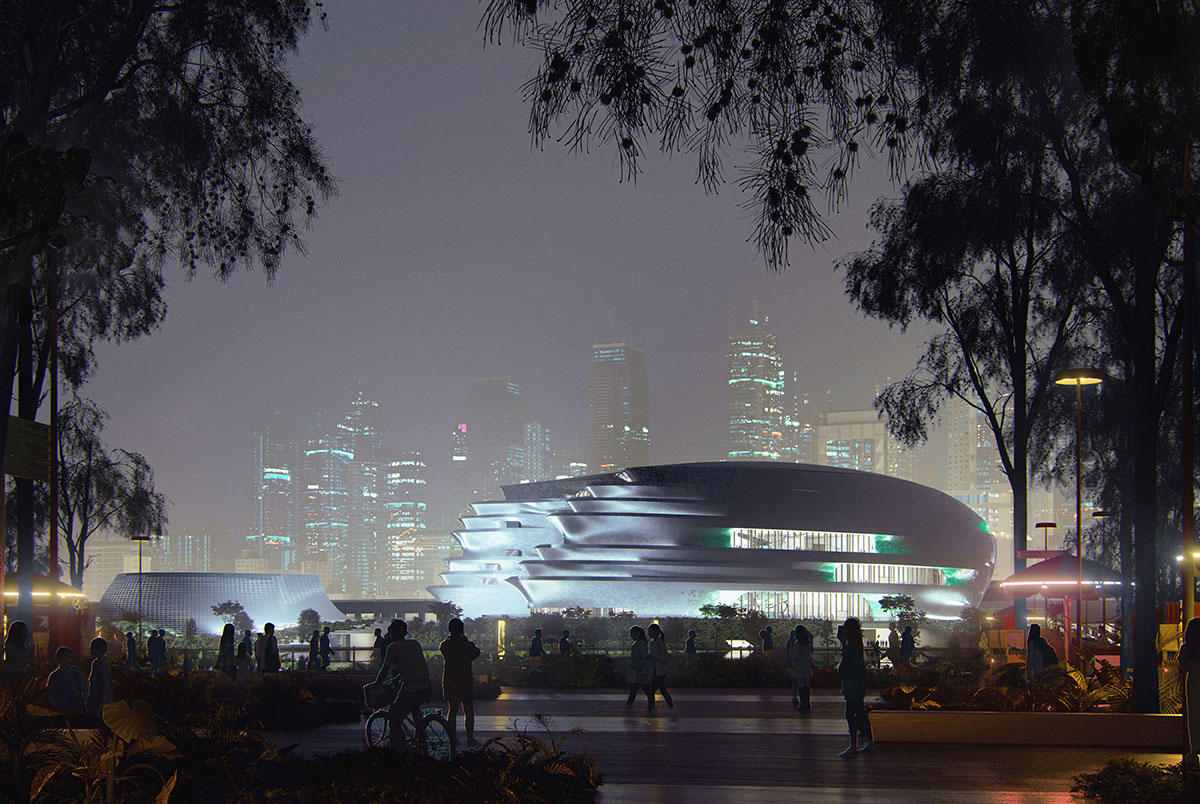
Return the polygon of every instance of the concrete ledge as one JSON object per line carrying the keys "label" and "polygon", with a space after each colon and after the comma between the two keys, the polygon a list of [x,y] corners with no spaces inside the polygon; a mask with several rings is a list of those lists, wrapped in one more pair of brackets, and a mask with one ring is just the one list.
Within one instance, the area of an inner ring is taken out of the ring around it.
{"label": "concrete ledge", "polygon": [[1179,749],[1182,743],[1182,715],[1111,713],[995,712],[981,711],[915,711],[871,710],[870,717],[875,740],[881,742],[955,743],[1070,746],[1075,747],[1111,747]]}

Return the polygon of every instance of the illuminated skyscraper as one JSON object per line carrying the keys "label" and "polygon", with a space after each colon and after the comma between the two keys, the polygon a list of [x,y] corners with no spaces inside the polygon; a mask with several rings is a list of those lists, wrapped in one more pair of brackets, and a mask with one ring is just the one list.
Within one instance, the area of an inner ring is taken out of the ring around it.
{"label": "illuminated skyscraper", "polygon": [[470,511],[470,503],[481,498],[477,490],[472,487],[472,477],[469,465],[467,424],[461,421],[453,427],[451,434],[451,484],[452,488],[451,503],[453,510],[452,514],[454,518]]}
{"label": "illuminated skyscraper", "polygon": [[650,462],[650,407],[644,354],[641,350],[622,343],[603,343],[593,345],[593,359],[589,390],[589,463],[591,472],[609,472],[632,466],[645,465]]}
{"label": "illuminated skyscraper", "polygon": [[913,480],[913,461],[919,450],[906,449],[888,433],[886,422],[880,419],[876,410],[824,411],[817,414],[815,440],[816,464],[877,473],[905,480]]}
{"label": "illuminated skyscraper", "polygon": [[300,476],[302,490],[301,507],[303,530],[302,558],[311,561],[328,560],[333,568],[334,584],[325,590],[331,595],[341,597],[346,589],[347,549],[349,545],[350,511],[350,464],[353,459],[353,454],[337,445],[329,435],[307,440],[304,452]]}
{"label": "illuminated skyscraper", "polygon": [[752,329],[735,334],[731,339],[729,383],[730,436],[728,457],[732,460],[780,460],[783,452],[784,373],[775,335],[763,330],[758,321],[751,319]]}
{"label": "illuminated skyscraper", "polygon": [[525,437],[523,455],[523,482],[536,482],[551,479],[551,457],[549,427],[538,421],[528,421],[525,427]]}
{"label": "illuminated skyscraper", "polygon": [[785,461],[800,463],[817,463],[815,450],[816,420],[816,411],[811,409],[808,395],[800,392],[798,374],[794,371],[788,373],[785,389],[785,406],[783,418],[783,432],[781,458]]}
{"label": "illuminated skyscraper", "polygon": [[947,431],[947,467],[946,492],[969,506],[988,524],[989,530],[997,542],[997,575],[1003,579],[1013,572],[1013,502],[1010,484],[1002,469],[999,453],[984,415],[959,397],[952,397],[946,404],[945,412]]}
{"label": "illuminated skyscraper", "polygon": [[517,383],[509,378],[478,379],[469,383],[461,420],[466,438],[466,484],[476,493],[474,499],[498,499],[502,496],[501,486],[522,481],[526,427],[528,419],[526,402]]}
{"label": "illuminated skyscraper", "polygon": [[350,404],[332,437],[341,449],[352,454],[355,460],[364,461],[380,461],[383,445],[380,408],[377,402],[364,398],[360,383],[356,397]]}
{"label": "illuminated skyscraper", "polygon": [[[250,474],[250,503],[246,546],[252,556],[265,558],[272,569],[284,569],[290,564],[298,522],[295,513],[295,473],[298,468],[295,443],[282,438],[277,427],[260,422],[252,428],[252,458]],[[240,547],[235,553],[240,555]]]}

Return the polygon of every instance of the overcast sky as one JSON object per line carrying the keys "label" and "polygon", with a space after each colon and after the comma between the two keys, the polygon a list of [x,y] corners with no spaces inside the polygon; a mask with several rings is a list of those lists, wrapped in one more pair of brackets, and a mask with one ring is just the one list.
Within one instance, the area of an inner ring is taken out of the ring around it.
{"label": "overcast sky", "polygon": [[[105,435],[110,445],[142,452],[155,468],[158,489],[170,497],[172,528],[218,521],[244,532],[251,423],[275,413],[300,436],[316,431],[319,414],[336,415],[354,395],[356,381],[383,406],[386,449],[424,449],[438,482],[449,460],[449,433],[468,379],[507,375],[520,383],[532,416],[549,424],[554,448],[584,447],[591,345],[600,339],[618,338],[645,350],[650,387],[654,461],[717,460],[727,451],[728,336],[746,325],[757,304],[778,336],[785,361],[816,400],[830,387],[835,408],[869,407],[876,385],[910,370],[923,340],[863,318],[846,298],[836,260],[871,243],[866,216],[877,194],[896,192],[870,164],[852,189],[852,206],[830,219],[838,238],[814,249],[795,242],[792,268],[780,275],[769,272],[748,238],[753,227],[737,206],[744,197],[732,183],[710,197],[695,183],[696,162],[689,154],[649,158],[637,183],[622,183],[613,151],[572,154],[560,145],[532,150],[519,86],[536,70],[536,52],[485,44],[477,26],[482,7],[474,0],[342,0],[328,5],[329,31],[314,27],[291,68],[339,189],[307,238],[308,255],[289,254],[272,286],[249,272],[223,284],[203,275],[186,283],[178,269],[166,268],[168,315],[160,332],[140,342],[101,349],[99,373],[84,391],[112,414]],[[725,176],[733,179],[742,154],[733,152]]]}

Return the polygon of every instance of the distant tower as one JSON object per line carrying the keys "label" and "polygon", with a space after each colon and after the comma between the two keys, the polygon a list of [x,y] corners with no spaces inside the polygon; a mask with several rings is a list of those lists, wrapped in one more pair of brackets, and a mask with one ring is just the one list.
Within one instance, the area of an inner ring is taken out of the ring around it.
{"label": "distant tower", "polygon": [[478,495],[471,501],[503,499],[501,486],[521,482],[524,459],[525,430],[528,419],[526,402],[517,383],[509,378],[477,379],[469,383],[461,421],[465,425],[467,437],[467,485]]}
{"label": "distant tower", "polygon": [[797,371],[787,372],[787,382],[785,388],[785,405],[783,419],[783,443],[781,455],[782,460],[799,463],[816,463],[815,444],[815,412],[811,408],[808,395],[799,392],[799,380]]}
{"label": "distant tower", "polygon": [[751,319],[752,329],[735,334],[731,339],[729,383],[729,458],[733,460],[780,460],[783,450],[784,373],[775,335],[763,330],[758,321]]}
{"label": "distant tower", "polygon": [[622,343],[603,343],[593,345],[593,358],[589,391],[589,469],[593,472],[608,472],[650,463],[650,407],[644,354],[641,350]]}
{"label": "distant tower", "polygon": [[537,482],[552,479],[551,468],[551,457],[549,427],[538,421],[530,421],[526,423],[525,431],[522,482]]}
{"label": "distant tower", "polygon": [[350,404],[336,430],[333,436],[339,447],[352,454],[354,459],[360,461],[380,461],[383,445],[380,407],[377,402],[364,398],[360,383],[356,397]]}
{"label": "distant tower", "polygon": [[989,531],[997,542],[996,577],[1005,577],[1013,572],[1013,502],[1010,482],[1004,472],[991,429],[982,413],[959,397],[953,397],[945,404],[945,418],[947,433],[947,465],[946,492],[968,506],[988,524]]}
{"label": "distant tower", "polygon": [[301,512],[304,537],[301,558],[311,562],[327,561],[331,565],[334,584],[326,589],[329,594],[339,597],[345,596],[346,587],[347,553],[350,541],[351,491],[350,464],[354,456],[327,435],[307,440],[305,445],[300,477],[302,493]]}
{"label": "distant tower", "polygon": [[417,451],[404,451],[384,464],[383,489],[384,518],[382,532],[384,545],[381,564],[378,572],[380,593],[390,597],[406,586],[411,586],[413,547],[424,534],[428,525],[428,499],[427,468],[423,453]]}
{"label": "distant tower", "polygon": [[472,479],[469,464],[469,443],[466,422],[454,425],[451,434],[451,472],[453,516],[456,518],[469,512],[470,503],[481,498],[471,484]]}
{"label": "distant tower", "polygon": [[[296,527],[294,502],[295,492],[295,473],[298,468],[294,443],[283,439],[277,427],[264,423],[258,423],[252,428],[251,445],[252,453],[249,495],[250,503],[246,547],[254,557],[266,558],[271,569],[284,569],[290,564]],[[238,547],[233,556],[228,557],[230,566],[242,550]]]}

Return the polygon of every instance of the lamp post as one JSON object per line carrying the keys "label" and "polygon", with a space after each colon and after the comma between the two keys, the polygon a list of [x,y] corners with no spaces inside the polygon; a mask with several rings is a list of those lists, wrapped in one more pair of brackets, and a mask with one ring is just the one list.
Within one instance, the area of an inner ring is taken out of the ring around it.
{"label": "lamp post", "polygon": [[1044,545],[1043,552],[1048,552],[1048,529],[1055,529],[1058,527],[1056,522],[1039,522],[1035,524],[1035,528],[1039,528],[1043,529],[1044,535]]}
{"label": "lamp post", "polygon": [[151,537],[147,535],[136,535],[130,538],[137,543],[138,549],[138,582],[137,586],[138,592],[138,641],[140,645],[142,637],[142,619],[143,621],[142,609],[142,544],[151,540]]}
{"label": "lamp post", "polygon": [[1092,368],[1073,368],[1060,371],[1054,376],[1054,383],[1062,385],[1074,385],[1076,389],[1076,540],[1077,566],[1076,610],[1077,657],[1082,663],[1082,641],[1083,637],[1082,624],[1083,615],[1082,604],[1082,585],[1081,478],[1081,386],[1099,384],[1104,379],[1103,375],[1099,370]]}

